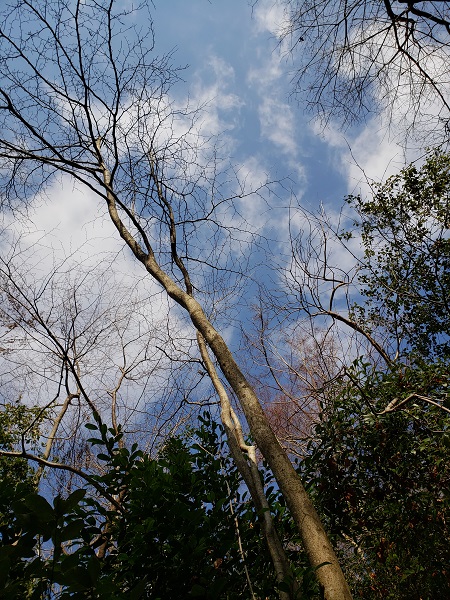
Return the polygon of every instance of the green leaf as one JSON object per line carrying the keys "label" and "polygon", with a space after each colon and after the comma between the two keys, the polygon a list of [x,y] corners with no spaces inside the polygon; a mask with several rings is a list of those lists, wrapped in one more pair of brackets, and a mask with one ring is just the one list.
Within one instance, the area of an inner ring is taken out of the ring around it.
{"label": "green leaf", "polygon": [[204,597],[206,593],[206,589],[203,587],[197,584],[194,584],[191,590],[191,594],[189,594],[193,597]]}
{"label": "green leaf", "polygon": [[97,458],[100,460],[107,461],[111,460],[111,457],[103,453],[101,453],[97,455]]}
{"label": "green leaf", "polygon": [[86,494],[86,490],[82,489],[78,489],[73,492],[66,498],[64,502],[65,510],[68,512],[72,510],[79,504]]}
{"label": "green leaf", "polygon": [[104,440],[96,438],[89,438],[87,441],[92,445],[104,445]]}
{"label": "green leaf", "polygon": [[81,538],[81,533],[84,527],[84,522],[81,518],[76,520],[72,521],[66,525],[61,529],[59,537],[61,542],[70,541],[75,540]]}
{"label": "green leaf", "polygon": [[55,513],[52,507],[45,498],[37,494],[30,494],[24,499],[23,503],[30,511],[33,514],[39,519],[39,521],[47,523],[55,519]]}
{"label": "green leaf", "polygon": [[96,585],[95,584],[99,578],[101,570],[101,564],[99,560],[95,554],[90,557],[90,558],[88,562],[87,569],[88,572],[91,579],[92,584]]}
{"label": "green leaf", "polygon": [[130,591],[128,596],[129,600],[139,600],[142,596],[145,591],[147,583],[147,582],[146,578],[142,578],[134,588]]}

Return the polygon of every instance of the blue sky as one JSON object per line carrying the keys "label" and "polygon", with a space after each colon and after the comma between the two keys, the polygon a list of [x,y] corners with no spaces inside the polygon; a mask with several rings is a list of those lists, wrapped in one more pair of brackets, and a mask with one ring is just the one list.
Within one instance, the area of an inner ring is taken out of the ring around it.
{"label": "blue sky", "polygon": [[[364,174],[377,179],[401,166],[404,156],[395,141],[396,131],[388,135],[381,118],[375,117],[350,131],[342,132],[333,121],[326,130],[321,130],[311,114],[306,114],[290,96],[290,74],[292,62],[279,46],[276,34],[283,13],[273,0],[260,0],[253,9],[245,0],[156,0],[153,12],[157,55],[174,51],[173,64],[187,67],[182,74],[184,80],[171,89],[172,99],[180,105],[203,106],[201,119],[203,132],[222,139],[222,152],[254,186],[268,179],[285,181],[271,202],[283,210],[270,212],[258,196],[247,198],[241,208],[253,228],[277,240],[272,245],[274,253],[279,254],[278,265],[281,269],[290,249],[287,210],[294,198],[310,210],[317,210],[323,202],[331,215],[338,215],[345,195],[364,188]],[[93,193],[65,177],[47,189],[45,202],[37,202],[29,222],[10,223],[11,234],[21,238],[23,251],[18,257],[18,270],[31,287],[38,287],[58,265],[64,263],[58,276],[67,272],[77,282],[76,268],[95,274],[101,261],[109,278],[105,301],[109,307],[111,297],[115,299],[115,286],[122,280],[138,298],[139,314],[150,329],[160,325],[164,334],[168,302],[155,283],[150,280],[127,252],[105,213],[105,208]],[[218,296],[223,291],[221,333],[235,348],[239,343],[239,324],[248,324],[252,314],[227,297],[227,290],[218,290]],[[177,329],[177,352],[184,353],[193,329],[181,319],[178,323],[172,307],[170,328]],[[102,373],[96,376],[95,385],[110,389],[117,374],[117,362],[111,352]],[[253,254],[250,261],[251,275],[276,279],[280,272],[269,273],[263,258]],[[244,299],[247,309],[254,300],[251,285]],[[41,367],[37,363],[31,374],[34,378]],[[301,226],[301,220],[292,217],[294,227]],[[20,356],[17,362],[21,367],[28,362]],[[25,381],[24,377],[14,376],[14,381]],[[126,301],[120,307],[127,314]],[[164,347],[165,339],[157,343]]]}
{"label": "blue sky", "polygon": [[[277,35],[284,16],[280,3],[273,0],[260,0],[252,7],[248,1],[189,0],[156,1],[154,11],[155,53],[174,51],[173,64],[189,65],[183,73],[184,80],[172,92],[181,104],[188,98],[193,105],[204,104],[203,115],[206,130],[221,135],[231,162],[250,172],[256,185],[266,175],[271,180],[284,180],[284,188],[277,188],[279,196],[273,203],[284,208],[297,202],[312,212],[319,210],[322,204],[332,220],[337,220],[346,195],[352,193],[368,193],[366,178],[380,180],[404,165],[404,152],[397,142],[402,133],[394,128],[388,129],[383,115],[374,115],[350,130],[342,131],[339,123],[332,120],[324,130],[313,114],[305,112],[292,96],[291,79],[296,57],[289,54]],[[272,244],[273,252],[280,254],[279,265],[286,261],[290,252],[287,210],[266,213],[266,223],[261,217],[261,208],[256,199],[249,199],[248,203],[256,202],[254,211],[248,210],[249,220],[261,233],[278,238],[278,244]],[[352,258],[340,251],[336,258],[342,268],[351,264]],[[290,221],[295,235],[303,222],[300,217]]]}
{"label": "blue sky", "polygon": [[[333,211],[338,211],[346,194],[364,190],[364,177],[379,179],[403,164],[403,152],[395,142],[396,131],[389,136],[381,118],[375,117],[350,131],[341,131],[338,124],[331,121],[327,129],[322,130],[312,114],[306,114],[291,95],[291,77],[296,57],[291,58],[276,35],[284,16],[280,3],[273,0],[259,0],[253,8],[248,1],[190,0],[155,0],[154,7],[150,7],[154,23],[156,56],[173,51],[173,64],[187,67],[181,73],[183,79],[169,91],[170,96],[178,105],[203,106],[200,120],[204,135],[217,136],[222,146],[222,156],[229,161],[256,186],[267,179],[284,182],[284,189],[278,188],[280,206],[291,206],[293,197],[311,211],[318,209],[322,203]],[[67,241],[73,234],[73,224],[93,223],[98,213],[93,210],[77,211],[73,203],[65,206],[55,189],[56,202],[35,218],[36,227],[61,233],[61,240]],[[255,218],[254,227],[262,226],[261,209],[256,201],[250,218]],[[109,235],[108,226],[103,223],[105,230],[102,239]],[[140,25],[144,32],[150,26],[144,21]],[[118,4],[130,5],[130,0],[119,0]],[[85,194],[82,201],[94,206]],[[92,239],[92,234],[85,234],[85,239]]]}
{"label": "blue sky", "polygon": [[186,2],[176,0],[169,2],[156,2],[154,22],[156,37],[156,52],[175,48],[174,63],[190,65],[184,73],[185,84],[178,86],[176,93],[190,94],[193,100],[209,101],[209,110],[217,120],[217,132],[222,128],[233,141],[231,158],[238,163],[254,158],[262,169],[269,170],[272,178],[291,177],[296,191],[305,191],[310,202],[340,202],[347,189],[346,179],[333,149],[314,130],[311,115],[306,115],[294,100],[289,100],[291,62],[281,55],[274,32],[282,13],[263,1],[253,9],[247,2],[232,0],[228,2],[197,0]]}
{"label": "blue sky", "polygon": [[306,114],[302,108],[292,97],[290,80],[295,62],[276,37],[283,14],[280,4],[271,0],[261,0],[253,7],[246,1],[230,0],[224,3],[217,0],[181,0],[155,1],[154,22],[156,37],[156,52],[176,49],[173,62],[190,65],[184,74],[185,84],[177,88],[176,92],[210,102],[209,110],[217,120],[217,131],[222,127],[233,140],[232,159],[236,162],[243,162],[252,157],[275,178],[289,176],[294,180],[293,189],[312,207],[322,202],[340,205],[346,193],[357,191],[365,174],[370,178],[378,179],[396,170],[404,161],[403,152],[396,142],[397,133],[393,130],[388,134],[382,119],[375,117],[349,131],[341,131],[338,123],[332,123],[324,132],[311,114]]}

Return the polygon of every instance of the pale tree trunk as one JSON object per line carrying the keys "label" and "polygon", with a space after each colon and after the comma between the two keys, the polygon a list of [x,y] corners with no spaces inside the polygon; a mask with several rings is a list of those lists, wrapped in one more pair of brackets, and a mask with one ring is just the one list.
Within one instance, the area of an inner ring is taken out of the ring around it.
{"label": "pale tree trunk", "polygon": [[[203,362],[208,374],[219,397],[221,409],[221,418],[227,437],[230,453],[250,493],[261,523],[262,529],[274,567],[278,583],[284,582],[292,588],[292,594],[283,591],[279,591],[280,600],[290,600],[294,598],[299,598],[298,584],[294,579],[290,564],[275,527],[264,491],[257,465],[255,447],[245,443],[241,425],[237,416],[231,405],[228,395],[209,356],[205,342],[201,334],[197,332],[197,340]],[[247,454],[250,463],[248,463],[243,453]]]}
{"label": "pale tree trunk", "polygon": [[[57,433],[59,427],[69,407],[71,401],[76,398],[80,398],[80,392],[78,389],[77,393],[69,393],[66,398],[53,424],[51,431],[47,440],[44,452],[41,457],[45,460],[48,460],[50,456],[51,452]],[[41,463],[36,471],[35,480],[37,486],[40,481],[43,474],[44,469],[44,465]]]}
{"label": "pale tree trunk", "polygon": [[[283,495],[303,541],[311,566],[316,569],[317,578],[323,590],[324,600],[351,600],[351,594],[330,541],[321,523],[320,519],[284,449],[280,445],[271,427],[254,390],[241,371],[226,343],[213,326],[200,305],[190,294],[182,289],[159,265],[149,242],[135,218],[120,202],[110,185],[110,174],[104,163],[99,162],[103,172],[109,215],[115,227],[138,261],[142,263],[150,275],[159,282],[173,300],[187,311],[193,324],[215,356],[225,378],[239,401],[246,418],[251,433],[257,445],[270,467]],[[117,205],[124,210],[132,220],[145,241],[146,252],[141,246],[119,216]],[[189,277],[183,264],[174,256],[174,261],[182,272],[189,290]],[[175,231],[171,229],[171,241],[173,247],[176,242]],[[101,161],[100,149],[98,146],[98,154]]]}
{"label": "pale tree trunk", "polygon": [[[188,272],[176,249],[177,222],[174,216],[174,207],[164,195],[164,189],[178,195],[159,180],[152,148],[157,136],[175,125],[166,122],[166,92],[179,75],[169,66],[170,58],[154,63],[150,49],[144,48],[141,30],[134,35],[123,25],[124,13],[113,13],[114,0],[91,3],[77,2],[73,13],[65,0],[15,0],[2,13],[3,20],[0,41],[5,59],[0,65],[5,87],[0,88],[2,135],[0,152],[7,180],[2,189],[2,202],[14,202],[17,193],[28,202],[31,193],[47,182],[54,171],[69,175],[106,200],[111,221],[136,258],[174,301],[187,312],[194,327],[202,336],[244,412],[252,437],[271,469],[299,531],[312,566],[316,570],[325,600],[350,600],[351,595],[330,542],[295,470],[272,430],[255,392],[237,364],[230,350],[193,294]],[[181,273],[184,286],[160,266],[146,231],[156,220],[167,229],[160,240],[164,256],[171,256],[171,266]],[[212,187],[211,207],[199,216],[195,209],[181,225],[195,226],[207,220],[217,228],[213,211],[223,204],[213,197],[218,188]],[[178,166],[190,180],[191,158],[188,153]],[[182,184],[179,199],[189,204],[191,187]],[[176,152],[168,142],[160,160],[166,161],[165,151],[174,159]],[[135,138],[140,140],[138,161],[134,154]],[[202,166],[201,172],[195,176],[207,180],[209,176]],[[118,33],[126,34],[127,43],[121,46]],[[136,211],[143,199],[143,221]],[[17,21],[27,23],[27,29],[16,28]],[[160,119],[155,128],[151,125],[153,118]],[[100,151],[104,137],[105,159]],[[23,176],[30,164],[30,178]],[[42,169],[43,181],[35,164]],[[34,177],[40,180],[33,189]],[[51,69],[42,69],[46,61]],[[175,167],[168,161],[169,171]],[[117,195],[113,178],[117,179]],[[185,142],[191,149],[191,139]]]}

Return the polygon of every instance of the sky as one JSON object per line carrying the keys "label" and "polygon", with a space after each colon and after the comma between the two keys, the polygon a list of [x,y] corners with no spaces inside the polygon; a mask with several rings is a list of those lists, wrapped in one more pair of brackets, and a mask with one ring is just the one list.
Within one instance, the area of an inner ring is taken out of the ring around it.
{"label": "sky", "polygon": [[304,200],[313,206],[321,202],[339,204],[346,193],[355,192],[365,178],[364,173],[370,178],[380,179],[403,164],[403,151],[395,142],[396,131],[392,131],[391,142],[380,118],[375,118],[350,131],[340,131],[338,123],[333,122],[323,131],[312,114],[307,114],[292,96],[291,80],[295,61],[286,51],[286,45],[280,44],[277,33],[284,18],[282,7],[273,0],[259,0],[253,8],[249,2],[236,0],[221,2],[217,0],[174,0],[164,2],[156,0],[154,18],[156,49],[175,50],[174,61],[186,66],[184,93],[188,90],[191,98],[208,102],[212,129],[227,132],[234,142],[233,159],[237,161],[256,160],[259,166],[281,177],[289,175]]}
{"label": "sky", "polygon": [[[284,12],[274,0],[260,0],[253,6],[245,0],[155,0],[152,11],[155,36],[155,55],[171,53],[173,64],[186,67],[181,73],[182,79],[170,91],[170,99],[179,105],[202,106],[200,124],[203,135],[219,136],[222,156],[233,164],[239,175],[255,187],[268,180],[280,182],[270,200],[273,208],[269,211],[260,196],[250,196],[241,202],[239,209],[254,230],[274,240],[269,244],[275,254],[290,254],[289,227],[298,228],[302,226],[302,216],[286,209],[297,202],[314,213],[323,205],[329,215],[337,220],[346,194],[367,191],[366,178],[379,180],[403,165],[403,151],[395,141],[397,132],[388,133],[381,117],[374,117],[351,130],[343,131],[332,121],[324,131],[311,113],[307,114],[292,96],[291,80],[295,57],[291,58],[277,36]],[[19,256],[19,267],[35,286],[58,264],[67,259],[64,269],[79,268],[92,272],[101,254],[111,274],[106,305],[114,295],[114,281],[128,279],[139,299],[151,298],[151,309],[142,309],[143,318],[150,321],[156,313],[163,322],[170,304],[126,251],[105,214],[104,208],[91,191],[81,188],[65,177],[46,190],[45,201],[37,202],[29,220],[9,223],[9,236],[3,248],[4,257],[12,240],[20,237],[24,253]],[[252,296],[245,296],[246,310],[240,305],[234,316],[237,321],[220,329],[226,340],[235,346],[239,334],[239,322],[250,321]],[[176,352],[189,352],[183,341],[190,336],[181,320],[177,325],[180,341]],[[249,266],[261,277],[271,277],[264,268],[257,270],[258,255]]]}
{"label": "sky", "polygon": [[[152,12],[156,55],[171,53],[173,64],[186,67],[181,73],[182,80],[169,91],[171,98],[179,105],[201,106],[201,128],[204,135],[218,136],[224,157],[255,187],[267,180],[281,182],[275,204],[284,209],[293,204],[293,198],[308,210],[315,212],[323,205],[330,214],[338,214],[346,195],[352,193],[367,193],[366,178],[379,180],[394,172],[404,164],[403,150],[395,141],[396,131],[386,131],[381,117],[375,116],[359,126],[343,132],[333,120],[326,129],[321,128],[314,115],[305,112],[292,95],[291,78],[295,62],[277,36],[284,15],[280,3],[273,0],[260,0],[253,6],[251,1],[233,0],[155,0]],[[67,253],[86,240],[103,250],[117,248],[111,225],[101,215],[101,209],[90,193],[65,180],[62,185],[47,191],[47,200],[39,206],[26,231],[35,229],[37,238],[44,232]],[[246,200],[244,208],[246,217],[256,230],[273,232],[273,215],[268,215],[256,196]],[[288,212],[276,216],[279,243],[288,235]],[[283,233],[279,236],[280,230],[280,218],[283,222]]]}

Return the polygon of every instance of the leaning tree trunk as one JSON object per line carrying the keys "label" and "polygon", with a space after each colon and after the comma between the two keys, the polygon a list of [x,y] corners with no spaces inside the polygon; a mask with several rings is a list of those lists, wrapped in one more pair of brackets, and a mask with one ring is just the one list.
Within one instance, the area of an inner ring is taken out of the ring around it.
{"label": "leaning tree trunk", "polygon": [[[237,416],[231,405],[228,395],[209,356],[205,342],[201,334],[197,332],[197,340],[203,362],[220,400],[221,412],[221,418],[226,434],[230,453],[249,491],[260,521],[263,533],[274,567],[278,583],[284,583],[289,586],[290,592],[279,590],[280,600],[293,600],[300,597],[298,583],[295,578],[285,551],[277,532],[264,491],[257,464],[255,447],[245,443],[241,425]],[[244,453],[248,456],[248,463],[245,457]]]}
{"label": "leaning tree trunk", "polygon": [[[159,265],[149,242],[134,216],[128,211],[116,196],[110,184],[111,178],[107,167],[101,162],[103,173],[107,204],[110,218],[124,241],[153,278],[160,283],[170,297],[187,311],[193,324],[215,356],[225,378],[235,394],[245,415],[252,436],[271,469],[283,495],[301,536],[311,565],[316,571],[317,578],[323,590],[324,600],[351,600],[352,596],[330,541],[322,525],[319,517],[284,449],[280,445],[271,427],[254,390],[240,369],[226,343],[214,327],[199,304],[192,295],[182,289]],[[127,213],[145,241],[146,252],[141,246],[119,216],[117,205]],[[179,265],[184,275],[183,265]]]}

